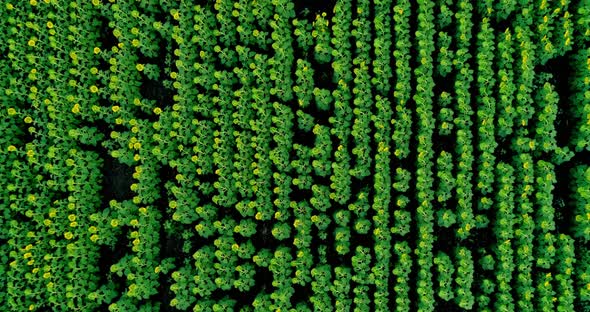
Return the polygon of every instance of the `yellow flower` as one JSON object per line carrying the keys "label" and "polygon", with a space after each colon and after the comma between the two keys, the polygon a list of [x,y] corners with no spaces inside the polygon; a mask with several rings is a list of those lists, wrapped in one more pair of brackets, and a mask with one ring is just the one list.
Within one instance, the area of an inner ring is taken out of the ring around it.
{"label": "yellow flower", "polygon": [[30,4],[33,6],[36,6],[38,4],[36,0],[30,0]]}
{"label": "yellow flower", "polygon": [[101,52],[101,49],[99,47],[95,47],[93,50],[94,54],[97,54]]}
{"label": "yellow flower", "polygon": [[15,115],[17,113],[16,109],[12,108],[9,108],[8,110],[8,114],[11,116]]}
{"label": "yellow flower", "polygon": [[99,6],[101,4],[100,0],[92,0],[92,4],[95,6]]}
{"label": "yellow flower", "polygon": [[160,115],[162,113],[162,109],[158,107],[154,108],[153,112],[157,115]]}
{"label": "yellow flower", "polygon": [[33,119],[29,116],[27,116],[26,118],[25,116],[24,122],[28,124],[32,123]]}
{"label": "yellow flower", "polygon": [[112,111],[114,112],[118,112],[120,109],[120,107],[116,105],[114,106],[112,106]]}
{"label": "yellow flower", "polygon": [[90,87],[90,91],[93,93],[97,93],[98,91],[98,87],[94,85]]}
{"label": "yellow flower", "polygon": [[66,232],[64,235],[64,237],[68,240],[72,239],[73,238],[73,234],[70,232]]}
{"label": "yellow flower", "polygon": [[144,65],[142,64],[137,64],[136,67],[137,70],[141,72],[142,71],[144,70]]}
{"label": "yellow flower", "polygon": [[13,10],[14,8],[14,6],[12,4],[8,3],[6,5],[7,10]]}
{"label": "yellow flower", "polygon": [[116,219],[112,219],[110,223],[112,227],[117,227],[118,225],[118,220]]}
{"label": "yellow flower", "polygon": [[71,51],[69,54],[70,58],[73,60],[77,60],[77,55],[75,51]]}
{"label": "yellow flower", "polygon": [[77,114],[80,112],[80,106],[77,102],[73,107],[72,109],[72,113]]}
{"label": "yellow flower", "polygon": [[54,26],[54,24],[50,21],[49,20],[46,24],[47,28],[52,29]]}
{"label": "yellow flower", "polygon": [[14,145],[10,145],[8,148],[8,151],[11,152],[15,152],[17,149]]}

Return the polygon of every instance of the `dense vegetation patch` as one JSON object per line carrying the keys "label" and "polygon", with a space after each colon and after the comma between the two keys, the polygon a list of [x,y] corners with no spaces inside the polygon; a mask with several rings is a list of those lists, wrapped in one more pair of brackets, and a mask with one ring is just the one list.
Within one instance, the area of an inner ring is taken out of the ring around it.
{"label": "dense vegetation patch", "polygon": [[590,311],[590,38],[590,1],[508,0],[348,0],[326,1],[253,0],[183,1],[157,0],[5,0],[0,5],[0,182],[0,311],[465,311]]}

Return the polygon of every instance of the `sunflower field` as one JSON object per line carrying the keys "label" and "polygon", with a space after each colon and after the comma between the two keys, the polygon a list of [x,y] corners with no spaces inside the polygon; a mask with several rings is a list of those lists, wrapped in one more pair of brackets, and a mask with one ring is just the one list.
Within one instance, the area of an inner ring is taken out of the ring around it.
{"label": "sunflower field", "polygon": [[357,311],[535,311],[590,312],[590,0],[107,0],[1,0],[0,13],[0,311],[143,311]]}

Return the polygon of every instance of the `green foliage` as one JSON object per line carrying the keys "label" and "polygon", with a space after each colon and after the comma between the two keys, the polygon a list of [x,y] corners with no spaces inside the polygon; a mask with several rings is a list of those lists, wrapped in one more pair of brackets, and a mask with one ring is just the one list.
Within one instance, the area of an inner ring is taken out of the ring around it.
{"label": "green foliage", "polygon": [[448,301],[454,298],[453,287],[452,289],[453,281],[452,276],[455,271],[451,258],[447,255],[443,253],[439,253],[434,259],[434,264],[436,265],[438,274],[438,282],[439,286],[438,294],[441,299]]}
{"label": "green foliage", "polygon": [[437,311],[443,309],[494,311],[586,311],[589,302],[590,172],[585,157],[590,147],[590,5],[589,1],[341,0],[307,4],[288,0],[146,1],[9,0],[1,4],[0,77],[0,225],[0,305],[6,311],[344,311]]}
{"label": "green foliage", "polygon": [[448,209],[444,209],[437,212],[437,216],[438,224],[439,225],[443,227],[448,228],[455,224],[456,222],[456,217],[454,213],[450,210]]}
{"label": "green foliage", "polygon": [[436,193],[437,201],[440,202],[444,202],[448,200],[452,197],[452,193],[451,193],[454,188],[456,182],[452,172],[453,168],[452,154],[442,151],[437,159],[437,176],[439,180],[438,188]]}
{"label": "green foliage", "polygon": [[472,256],[471,258],[471,253],[468,249],[460,248],[456,250],[457,272],[455,279],[457,286],[455,293],[455,300],[460,307],[464,309],[471,309],[474,303],[474,299],[471,287],[472,287],[474,270]]}
{"label": "green foliage", "polygon": [[272,235],[277,239],[280,240],[284,240],[290,237],[291,235],[291,228],[288,224],[284,223],[277,223],[274,227],[272,231]]}
{"label": "green foliage", "polygon": [[588,218],[590,215],[590,167],[584,166],[580,166],[575,169],[575,179],[576,190],[574,197],[577,200],[575,221],[576,223],[575,230],[575,236],[586,242],[590,241],[590,219]]}

